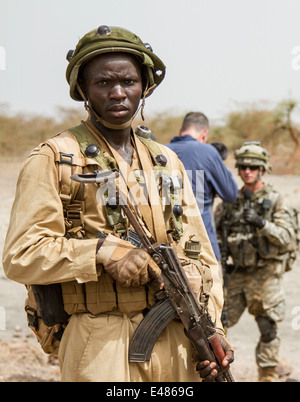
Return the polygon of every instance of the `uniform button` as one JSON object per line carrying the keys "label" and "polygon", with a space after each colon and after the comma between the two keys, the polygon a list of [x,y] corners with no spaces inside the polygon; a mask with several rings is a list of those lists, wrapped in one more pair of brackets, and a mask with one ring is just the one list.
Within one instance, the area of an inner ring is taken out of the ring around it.
{"label": "uniform button", "polygon": [[158,164],[159,165],[163,167],[165,167],[167,164],[167,158],[163,155],[159,155],[155,157],[156,161]]}
{"label": "uniform button", "polygon": [[173,208],[173,212],[176,217],[180,217],[183,213],[183,209],[181,205],[175,205]]}
{"label": "uniform button", "polygon": [[85,150],[85,155],[88,157],[94,158],[99,155],[100,151],[99,147],[98,146],[94,144],[90,144],[90,146],[89,144]]}
{"label": "uniform button", "polygon": [[89,278],[89,274],[86,274],[86,273],[82,275],[82,277],[85,281],[86,280]]}

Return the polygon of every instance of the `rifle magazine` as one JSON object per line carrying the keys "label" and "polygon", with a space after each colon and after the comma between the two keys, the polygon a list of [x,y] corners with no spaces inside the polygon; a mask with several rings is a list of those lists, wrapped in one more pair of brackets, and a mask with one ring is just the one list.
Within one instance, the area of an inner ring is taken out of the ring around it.
{"label": "rifle magazine", "polygon": [[178,315],[171,302],[168,298],[158,302],[157,302],[145,316],[137,328],[130,342],[129,349],[129,362],[141,363],[150,361],[152,351],[157,339],[161,333],[170,322],[178,316]]}

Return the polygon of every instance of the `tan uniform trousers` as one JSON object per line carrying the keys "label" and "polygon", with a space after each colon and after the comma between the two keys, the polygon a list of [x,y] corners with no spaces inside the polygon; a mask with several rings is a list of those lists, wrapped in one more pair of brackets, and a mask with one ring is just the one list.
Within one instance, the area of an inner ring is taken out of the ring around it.
{"label": "tan uniform trousers", "polygon": [[88,314],[76,314],[71,317],[70,322],[63,336],[59,351],[59,357],[63,382],[200,382],[201,380],[194,370],[191,357],[191,346],[184,333],[182,324],[178,321],[173,320],[162,333],[155,344],[150,362],[144,363],[128,363],[128,350],[129,342],[136,328],[143,317],[141,313],[130,316],[126,315],[100,314],[96,316]]}

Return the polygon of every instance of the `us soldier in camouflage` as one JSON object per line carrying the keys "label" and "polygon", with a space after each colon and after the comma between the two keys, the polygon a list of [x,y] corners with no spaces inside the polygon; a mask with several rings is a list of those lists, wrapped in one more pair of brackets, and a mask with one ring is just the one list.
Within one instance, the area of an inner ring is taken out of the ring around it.
{"label": "us soldier in camouflage", "polygon": [[233,204],[221,203],[217,209],[216,214],[216,223],[226,268],[227,287],[224,291],[226,298],[224,316],[229,328],[237,323],[246,308],[255,317],[261,336],[256,349],[256,359],[259,375],[259,381],[263,382],[276,381],[278,377],[277,371],[279,346],[280,342],[277,332],[277,323],[283,320],[285,311],[285,302],[282,287],[282,277],[284,272],[289,269],[289,265],[287,247],[295,235],[289,209],[283,197],[270,185],[263,182],[263,175],[271,170],[269,163],[270,156],[266,150],[257,142],[245,143],[240,149],[235,152],[236,165],[244,185],[240,190],[237,201]]}

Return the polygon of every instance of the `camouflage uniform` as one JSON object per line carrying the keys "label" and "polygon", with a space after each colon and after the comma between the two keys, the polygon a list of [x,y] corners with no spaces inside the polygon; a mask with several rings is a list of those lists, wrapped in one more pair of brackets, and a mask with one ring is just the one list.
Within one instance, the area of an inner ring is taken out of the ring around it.
{"label": "camouflage uniform", "polygon": [[[285,312],[285,302],[282,287],[282,275],[288,268],[288,245],[295,234],[293,227],[291,212],[284,199],[269,183],[260,190],[252,192],[250,200],[245,199],[243,188],[239,192],[238,198],[234,204],[221,203],[217,209],[215,217],[219,239],[223,240],[221,248],[226,251],[226,268],[228,282],[226,292],[226,308],[227,326],[231,327],[237,323],[246,308],[255,317],[261,336],[256,349],[256,359],[259,370],[266,368],[273,368],[278,366],[279,339],[277,335],[277,323],[283,320]],[[247,223],[244,218],[244,208],[253,208],[264,221],[264,227],[258,228]],[[251,163],[247,159],[247,165],[257,165],[257,160]]]}

